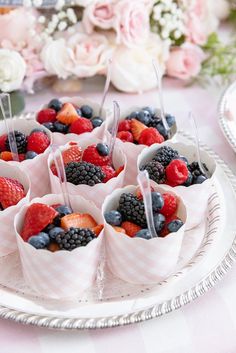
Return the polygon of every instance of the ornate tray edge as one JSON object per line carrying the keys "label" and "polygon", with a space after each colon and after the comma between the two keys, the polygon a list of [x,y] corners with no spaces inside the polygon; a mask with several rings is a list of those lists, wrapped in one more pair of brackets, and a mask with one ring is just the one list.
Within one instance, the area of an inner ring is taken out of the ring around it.
{"label": "ornate tray edge", "polygon": [[[19,323],[57,329],[71,330],[72,329],[95,329],[116,327],[140,322],[161,316],[177,309],[193,301],[207,292],[218,283],[231,268],[236,260],[236,238],[235,236],[232,246],[218,265],[202,280],[189,290],[178,296],[172,299],[143,310],[124,315],[114,316],[106,318],[100,318],[92,319],[88,318],[78,319],[65,318],[49,317],[31,314],[1,306],[0,307],[0,317],[13,320]],[[205,144],[201,144],[201,147],[205,149],[216,161],[222,168],[229,179],[234,190],[236,193],[236,178],[226,164],[210,149]],[[186,138],[191,139],[189,135],[183,132],[179,133]]]}

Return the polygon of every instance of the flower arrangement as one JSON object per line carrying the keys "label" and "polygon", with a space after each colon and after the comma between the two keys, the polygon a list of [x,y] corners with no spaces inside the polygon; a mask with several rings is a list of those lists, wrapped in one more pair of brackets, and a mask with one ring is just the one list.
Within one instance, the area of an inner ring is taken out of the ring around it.
{"label": "flower arrangement", "polygon": [[[24,7],[4,9],[0,10],[0,90],[9,92],[18,89],[23,89],[29,92],[33,92],[35,82],[44,78],[52,76],[61,79],[91,77],[97,75],[106,75],[108,58],[112,58],[111,81],[116,88],[125,92],[137,92],[151,89],[156,86],[156,79],[153,73],[152,60],[157,60],[160,68],[166,75],[183,80],[189,80],[205,74],[212,74],[207,68],[207,64],[214,56],[217,39],[213,40],[212,33],[216,32],[221,20],[226,18],[230,15],[231,1],[222,0],[75,0],[73,6],[67,4],[62,0],[58,0],[56,9],[42,8],[42,0],[23,0]],[[234,50],[231,56],[235,58]]]}

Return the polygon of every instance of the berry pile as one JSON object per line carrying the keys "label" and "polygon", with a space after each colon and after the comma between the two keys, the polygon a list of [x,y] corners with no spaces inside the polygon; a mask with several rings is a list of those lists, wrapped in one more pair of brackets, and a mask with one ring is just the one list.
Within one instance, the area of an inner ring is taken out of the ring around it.
{"label": "berry pile", "polygon": [[[47,148],[50,144],[50,140],[45,131],[45,130],[36,128],[32,130],[30,134],[27,136],[23,133],[17,130],[14,130],[14,134],[18,153],[20,162],[26,159],[33,159],[39,154],[43,153]],[[13,155],[11,152],[10,147],[9,138],[7,134],[5,134],[0,136],[0,159],[6,161],[10,161],[14,160]]]}
{"label": "berry pile", "polygon": [[87,132],[91,132],[95,128],[101,126],[103,120],[99,117],[94,115],[93,109],[88,105],[83,105],[80,107],[76,106],[71,103],[64,103],[64,104],[57,99],[52,99],[48,104],[46,108],[38,112],[37,117],[37,121],[53,132],[58,132],[64,134],[70,133],[81,134]]}
{"label": "berry pile", "polygon": [[[187,159],[183,156],[179,155],[178,151],[174,150],[169,146],[163,146],[158,149],[155,155],[152,160],[141,166],[140,170],[147,170],[150,178],[158,184],[165,183],[171,186],[176,186],[181,185],[186,186],[190,186],[194,184],[201,184],[207,179],[206,175],[202,173],[197,162],[189,163]],[[205,164],[204,163],[204,167],[208,170]]]}
{"label": "berry pile", "polygon": [[21,234],[22,239],[37,249],[47,249],[53,252],[60,250],[66,250],[70,251],[76,248],[87,245],[87,244],[98,236],[103,228],[103,225],[98,225],[92,216],[88,214],[76,213],[68,206],[58,204],[50,206],[40,203],[35,203],[30,205],[26,213]]}
{"label": "berry pile", "polygon": [[[145,239],[151,239],[151,235],[147,227],[147,225],[144,204],[140,190],[141,189],[137,189],[135,194],[129,193],[124,193],[120,196],[118,210],[112,210],[105,213],[104,215],[106,222],[112,226],[116,231],[121,232],[130,237],[137,237]],[[157,235],[161,237],[164,237],[170,233],[178,231],[183,224],[183,222],[177,217],[178,201],[176,197],[169,193],[160,194],[159,192],[153,191],[151,193],[154,224]]]}
{"label": "berry pile", "polygon": [[[107,145],[102,143],[94,144],[87,147],[84,151],[76,144],[72,142],[70,147],[66,150],[62,152],[63,161],[65,166],[65,170],[67,181],[75,185],[84,184],[91,186],[93,186],[99,183],[105,183],[112,178],[117,176],[123,170],[123,166],[116,170],[115,169],[112,164],[109,155],[109,150]],[[52,164],[51,169],[54,175],[57,175],[56,169],[54,164]]]}
{"label": "berry pile", "polygon": [[0,211],[4,210],[9,207],[12,206],[16,205],[21,199],[25,197],[25,193],[23,185],[20,182],[15,179],[10,178],[6,177],[0,177]]}
{"label": "berry pile", "polygon": [[[155,143],[161,143],[168,138],[168,134],[164,127],[161,119],[158,115],[151,107],[145,107],[140,110],[133,112],[122,121],[119,124],[117,136],[120,139],[124,142],[131,142],[137,144],[141,144],[149,146]],[[176,123],[174,117],[170,115],[166,115],[167,122],[170,128],[174,127]]]}

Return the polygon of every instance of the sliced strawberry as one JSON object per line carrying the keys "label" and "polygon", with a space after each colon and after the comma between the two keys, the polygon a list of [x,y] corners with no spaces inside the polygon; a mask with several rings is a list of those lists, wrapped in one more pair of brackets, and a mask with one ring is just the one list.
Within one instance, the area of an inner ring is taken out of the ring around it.
{"label": "sliced strawberry", "polygon": [[[62,153],[62,156],[64,164],[65,165],[71,162],[79,162],[81,161],[82,151],[81,147],[80,147],[76,144],[77,145],[73,145],[66,150],[65,149]],[[50,168],[51,168],[52,173],[55,175],[57,175],[56,167],[54,163],[55,162],[53,162]]]}
{"label": "sliced strawberry", "polygon": [[0,178],[0,202],[3,208],[5,209],[9,207],[17,204],[25,195],[24,189],[23,185],[18,182],[17,180],[9,178],[1,177]]}
{"label": "sliced strawberry", "polygon": [[121,166],[117,169],[116,168],[115,176],[117,176],[124,170],[124,166],[125,165]]}
{"label": "sliced strawberry", "polygon": [[104,226],[105,225],[101,224],[99,225],[98,225],[92,228],[92,230],[96,235],[97,237],[99,235],[102,230],[103,230]]}
{"label": "sliced strawberry", "polygon": [[5,152],[1,152],[0,155],[0,159],[4,160],[5,161],[13,161],[13,154],[9,151],[3,151]]}
{"label": "sliced strawberry", "polygon": [[131,222],[127,221],[123,222],[122,222],[121,226],[125,231],[128,236],[133,237],[134,237],[136,233],[142,229],[141,227]]}
{"label": "sliced strawberry", "polygon": [[58,113],[56,117],[56,119],[60,121],[62,123],[68,125],[72,124],[75,121],[79,118],[78,114],[76,110],[73,105],[74,104],[69,103],[65,103],[62,108]]}
{"label": "sliced strawberry", "polygon": [[0,138],[0,152],[2,152],[6,150],[6,146],[7,134],[3,134],[5,135],[1,135]]}
{"label": "sliced strawberry", "polygon": [[72,213],[61,218],[61,227],[67,230],[68,229],[71,227],[78,228],[93,228],[97,226],[97,223],[92,216],[88,214]]}
{"label": "sliced strawberry", "polygon": [[31,205],[30,205],[27,210],[25,216],[24,222],[22,230],[21,235],[24,241],[27,241],[32,235],[36,235],[40,232],[48,225],[53,222],[54,218],[58,215],[58,212],[53,208],[52,207],[45,204],[39,203],[35,203]]}
{"label": "sliced strawberry", "polygon": [[44,152],[50,144],[50,141],[48,137],[45,133],[41,132],[33,132],[28,138],[27,150],[37,152],[35,153],[40,154]]}
{"label": "sliced strawberry", "polygon": [[126,232],[124,228],[116,226],[112,226],[113,229],[118,232],[126,234]]}
{"label": "sliced strawberry", "polygon": [[138,142],[139,139],[142,132],[146,129],[147,129],[146,125],[145,125],[139,121],[135,119],[132,119],[131,122],[131,130],[134,140]]}

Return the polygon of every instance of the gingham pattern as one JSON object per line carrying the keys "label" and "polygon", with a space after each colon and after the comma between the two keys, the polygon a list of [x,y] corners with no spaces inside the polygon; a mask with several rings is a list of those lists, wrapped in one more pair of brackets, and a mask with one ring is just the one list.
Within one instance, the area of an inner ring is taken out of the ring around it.
{"label": "gingham pattern", "polygon": [[[124,234],[116,231],[108,224],[106,224],[105,231],[105,235],[106,253],[108,266],[116,276],[130,283],[145,284],[157,283],[160,280],[167,276],[170,272],[174,270],[177,263],[180,252],[185,229],[185,225],[181,227],[178,231],[164,238],[154,238],[148,241],[138,238],[131,238]],[[116,190],[105,200],[102,210],[103,214],[108,211],[117,208],[121,194],[129,192],[134,193],[138,186],[128,186],[122,189]],[[186,219],[186,209],[180,198],[179,200],[178,215],[185,223]],[[160,186],[155,183],[154,187],[156,191],[163,193],[167,191],[173,193],[169,187]]]}
{"label": "gingham pattern", "polygon": [[[36,158],[29,160],[22,161],[21,163],[13,161],[5,162],[11,165],[17,166],[22,170],[29,176],[31,183],[31,198],[44,195],[50,192],[50,182],[48,172],[47,164],[47,160],[49,153],[49,148],[47,148],[44,153],[40,154]],[[44,128],[35,121],[31,120],[17,119],[13,119],[14,129],[23,132],[27,135],[35,128]],[[0,134],[6,133],[5,123],[2,120],[0,123]],[[51,140],[51,134],[49,130],[45,129]],[[10,120],[9,124],[13,123]]]}
{"label": "gingham pattern", "polygon": [[[66,251],[51,252],[47,250],[37,250],[27,243],[23,241],[19,234],[23,221],[26,210],[24,207],[17,215],[15,219],[15,229],[20,256],[24,277],[29,286],[36,291],[39,295],[48,297],[57,298],[71,297],[81,292],[85,289],[92,285],[97,273],[98,264],[100,259],[100,252],[103,241],[103,230],[97,238],[92,241],[85,247],[78,248],[70,252]],[[90,202],[80,197],[75,197],[71,196],[71,202],[74,212],[80,212],[83,208],[85,213],[89,213],[94,217],[97,222],[102,223],[102,219],[100,211]],[[63,203],[62,195],[48,195],[44,197],[35,199],[30,203],[39,202],[48,204]]]}
{"label": "gingham pattern", "polygon": [[[125,169],[116,177],[111,179],[106,183],[97,184],[93,186],[83,185],[75,185],[68,182],[67,185],[68,193],[72,195],[79,195],[85,198],[94,202],[98,206],[96,207],[101,207],[104,200],[107,195],[108,195],[114,190],[123,186],[125,173],[127,164],[125,156],[116,146],[113,153],[113,159],[115,168],[125,165]],[[57,194],[61,193],[61,188],[59,180],[57,176],[53,175],[50,168],[53,158],[52,154],[50,154],[48,160],[48,165],[49,173],[51,184],[51,192]],[[89,145],[91,145],[91,140],[86,138],[80,141],[79,144],[83,150]],[[93,139],[93,143],[101,142],[101,140]],[[67,149],[69,145],[66,145],[61,148],[61,150]]]}
{"label": "gingham pattern", "polygon": [[0,211],[0,222],[1,226],[0,237],[0,256],[4,256],[9,254],[13,252],[17,249],[14,227],[14,217],[25,204],[29,202],[30,196],[30,182],[26,174],[17,167],[12,166],[9,164],[0,161],[0,176],[7,177],[11,177],[19,181],[24,187],[26,195],[17,205],[10,207],[3,211]]}

